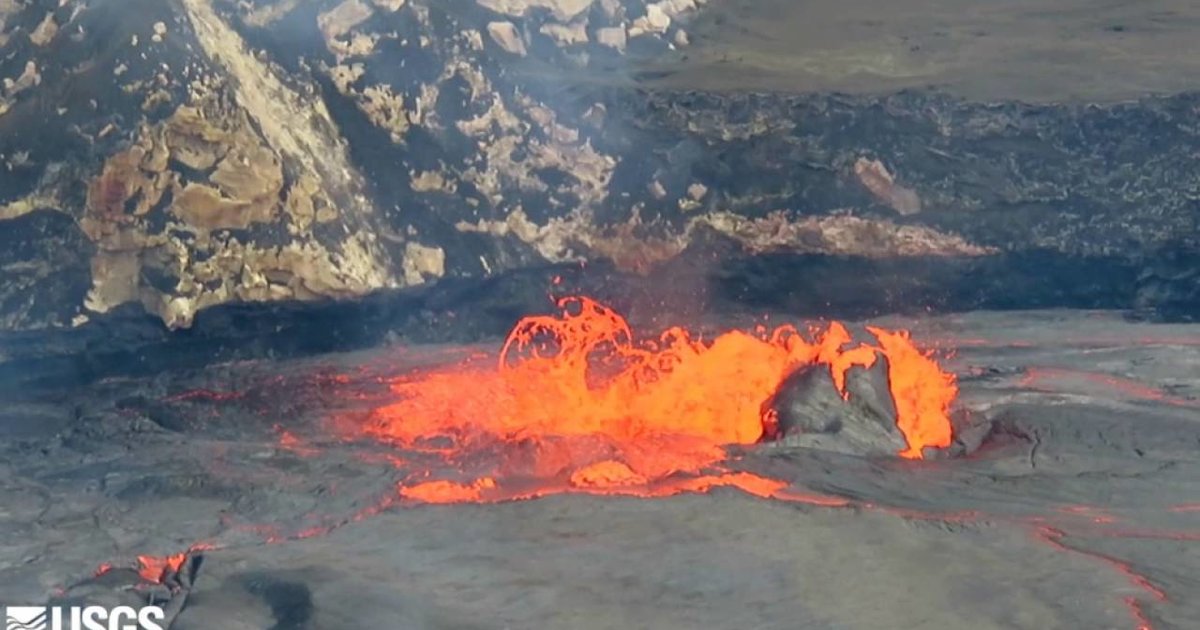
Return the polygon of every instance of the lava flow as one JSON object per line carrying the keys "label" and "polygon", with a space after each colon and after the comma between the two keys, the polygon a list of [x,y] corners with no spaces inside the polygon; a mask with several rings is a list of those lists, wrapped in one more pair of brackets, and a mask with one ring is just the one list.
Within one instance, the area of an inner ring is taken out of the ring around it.
{"label": "lava flow", "polygon": [[789,325],[758,336],[734,330],[705,343],[681,328],[670,328],[656,340],[638,341],[626,320],[613,310],[586,297],[561,299],[561,315],[527,317],[516,325],[502,348],[498,367],[466,364],[420,372],[397,380],[391,387],[400,400],[375,411],[364,429],[368,435],[438,459],[461,473],[459,480],[422,477],[401,483],[400,494],[407,499],[435,503],[485,502],[570,493],[663,496],[729,485],[758,496],[841,504],[840,499],[789,494],[786,483],[725,468],[726,446],[754,444],[774,429],[766,404],[783,380],[796,369],[814,363],[829,365],[835,385],[844,392],[845,372],[855,365],[870,367],[879,355],[886,357],[899,428],[908,442],[900,457],[921,459],[923,447],[947,447],[952,439],[948,411],[957,393],[954,378],[914,347],[906,333],[870,328],[879,345],[854,345],[846,328],[835,322],[810,341]]}
{"label": "lava flow", "polygon": [[147,582],[162,583],[165,575],[179,571],[187,557],[185,553],[179,553],[166,556],[153,556],[139,555],[137,559],[139,576]]}

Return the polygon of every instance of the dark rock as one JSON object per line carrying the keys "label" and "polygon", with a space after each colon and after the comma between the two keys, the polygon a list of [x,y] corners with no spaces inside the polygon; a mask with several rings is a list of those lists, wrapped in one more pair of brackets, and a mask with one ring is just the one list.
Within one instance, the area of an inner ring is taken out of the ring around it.
{"label": "dark rock", "polygon": [[0,222],[0,329],[32,329],[70,326],[72,318],[81,314],[84,299],[91,283],[89,260],[95,248],[69,216],[57,211],[45,209],[33,211],[20,217]]}
{"label": "dark rock", "polygon": [[896,424],[896,415],[888,385],[886,358],[877,353],[876,363],[869,369],[854,366],[846,373],[846,399],[837,391],[828,365],[816,364],[799,369],[783,382],[769,405],[777,414],[779,441],[783,446],[811,448],[859,455],[882,456],[894,455],[905,448],[906,443]]}
{"label": "dark rock", "polygon": [[953,438],[951,444],[945,448],[924,447],[922,454],[923,458],[929,460],[950,459],[967,456],[979,450],[995,433],[992,419],[986,413],[976,412],[966,408],[957,408],[952,411],[950,418],[952,426]]}
{"label": "dark rock", "polygon": [[41,403],[23,403],[11,401],[0,411],[0,440],[45,440],[54,436],[69,425],[75,418],[73,411],[61,405]]}
{"label": "dark rock", "polygon": [[1158,250],[1147,262],[1137,279],[1136,306],[1156,319],[1193,322],[1200,321],[1200,247],[1187,247],[1176,243]]}
{"label": "dark rock", "polygon": [[[0,233],[16,244],[0,252],[0,329],[17,330],[78,325],[135,304],[174,329],[191,327],[200,311],[230,304],[361,299],[368,294],[452,279],[481,278],[549,264],[609,261],[622,272],[677,270],[707,259],[687,280],[704,296],[791,308],[797,304],[793,266],[813,285],[832,278],[859,278],[863,290],[823,288],[831,309],[847,304],[866,314],[909,308],[1135,307],[1169,319],[1193,316],[1196,281],[1185,276],[1188,258],[1162,269],[1154,261],[1165,248],[1196,252],[1195,110],[1200,94],[1187,93],[1112,104],[982,103],[927,91],[858,95],[643,90],[631,63],[665,53],[683,16],[653,16],[640,0],[584,4],[578,15],[519,2],[201,0],[88,3],[72,0],[48,10],[46,3],[4,4],[0,40]],[[510,23],[530,54],[523,57],[498,50],[487,35],[488,23]],[[595,41],[599,28],[627,29],[641,19],[624,52]],[[872,277],[903,277],[898,287],[877,288]],[[732,248],[709,249],[714,231]]]}

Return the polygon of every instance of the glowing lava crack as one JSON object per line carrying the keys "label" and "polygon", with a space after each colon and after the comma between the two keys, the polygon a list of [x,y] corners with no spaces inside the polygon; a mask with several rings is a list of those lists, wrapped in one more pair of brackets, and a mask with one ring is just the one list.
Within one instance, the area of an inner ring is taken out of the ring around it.
{"label": "glowing lava crack", "polygon": [[566,493],[663,496],[729,485],[759,496],[840,504],[839,499],[790,495],[786,483],[727,469],[725,446],[753,444],[772,434],[775,421],[767,403],[785,379],[797,369],[814,364],[828,365],[834,385],[846,397],[846,372],[855,366],[869,367],[885,356],[897,425],[908,445],[898,455],[921,459],[924,447],[947,447],[952,440],[948,411],[957,393],[954,378],[912,345],[907,333],[870,328],[879,345],[855,345],[845,327],[835,322],[809,340],[789,325],[755,335],[734,330],[705,343],[681,328],[670,328],[656,340],[638,341],[622,315],[586,297],[561,299],[559,316],[531,316],[518,323],[503,345],[498,366],[467,364],[422,371],[397,380],[391,386],[399,401],[375,411],[363,429],[369,436],[438,458],[460,474],[458,479],[415,478],[399,484],[402,497],[430,503],[488,502]]}

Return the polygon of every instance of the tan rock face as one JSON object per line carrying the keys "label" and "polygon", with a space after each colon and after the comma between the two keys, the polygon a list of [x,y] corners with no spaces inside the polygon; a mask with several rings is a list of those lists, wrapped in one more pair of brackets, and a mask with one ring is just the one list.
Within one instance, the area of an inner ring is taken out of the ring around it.
{"label": "tan rock face", "polygon": [[873,195],[883,203],[891,207],[902,215],[912,215],[921,211],[922,205],[920,198],[915,191],[897,184],[894,177],[880,161],[863,158],[859,158],[854,165],[854,170],[860,181]]}
{"label": "tan rock face", "polygon": [[288,14],[299,6],[301,0],[280,0],[279,2],[271,3],[257,8],[252,4],[247,7],[242,16],[243,21],[249,25],[258,28],[267,26]]}
{"label": "tan rock face", "polygon": [[[138,300],[172,327],[187,327],[196,313],[206,307],[234,300],[260,301],[358,295],[391,283],[387,269],[380,267],[369,237],[352,230],[334,249],[314,238],[312,228],[341,218],[313,175],[304,173],[288,182],[279,156],[253,128],[245,111],[213,97],[179,109],[161,124],[145,127],[133,145],[109,158],[89,186],[81,228],[99,249],[92,263],[93,286],[85,307],[101,313],[125,302]],[[233,236],[229,231],[282,229],[293,238],[284,244],[262,245]],[[161,278],[156,284],[143,281],[146,275]]]}
{"label": "tan rock face", "polygon": [[14,78],[4,78],[2,83],[5,96],[10,98],[30,88],[41,84],[42,78],[36,63],[32,60],[26,62],[22,73],[18,76]]}
{"label": "tan rock face", "polygon": [[619,269],[639,273],[647,272],[657,265],[673,258],[686,249],[700,229],[713,230],[737,242],[749,253],[779,252],[859,256],[869,258],[888,258],[910,256],[981,256],[996,253],[995,249],[976,245],[957,235],[922,226],[902,226],[890,221],[857,217],[846,213],[819,217],[789,217],[786,212],[776,211],[756,220],[728,212],[713,212],[695,217],[680,231],[657,236],[646,234],[637,216],[627,223],[603,228],[578,217],[551,220],[545,227],[534,224],[521,212],[514,212],[503,222],[458,223],[458,231],[516,237],[547,253],[575,250],[612,261]]}
{"label": "tan rock face", "polygon": [[515,26],[510,22],[492,22],[487,25],[488,33],[493,41],[504,50],[511,54],[517,55],[522,57],[526,55],[526,48]]}
{"label": "tan rock face", "polygon": [[318,25],[326,38],[334,38],[343,36],[355,26],[364,21],[371,15],[372,11],[371,7],[360,0],[344,0],[333,9],[320,15],[318,19]]}
{"label": "tan rock face", "polygon": [[10,17],[19,11],[24,7],[16,0],[0,0],[0,46],[7,44],[9,37],[7,30],[7,24]]}
{"label": "tan rock face", "polygon": [[597,41],[601,44],[615,49],[622,53],[625,49],[627,44],[627,36],[625,28],[621,27],[606,27],[597,30]]}
{"label": "tan rock face", "polygon": [[393,92],[389,86],[369,86],[363,90],[359,104],[359,108],[366,114],[373,124],[387,130],[394,142],[402,142],[405,134],[410,126],[410,114],[406,109],[403,99]]}
{"label": "tan rock face", "polygon": [[790,218],[784,212],[773,212],[760,219],[753,219],[726,212],[715,212],[695,218],[689,225],[687,234],[702,226],[715,230],[737,241],[750,252],[785,251],[789,252],[859,256],[869,258],[887,258],[909,256],[981,256],[996,253],[995,249],[974,244],[958,235],[923,226],[898,225],[891,221],[859,217],[846,213],[817,217]]}
{"label": "tan rock face", "polygon": [[[129,300],[144,304],[173,326],[184,326],[205,307],[228,302],[355,296],[380,288],[507,271],[531,263],[611,259],[622,269],[644,271],[708,241],[693,237],[715,230],[752,252],[778,251],[869,257],[989,254],[969,239],[918,224],[954,225],[973,238],[984,239],[973,223],[939,222],[957,195],[951,181],[941,186],[914,156],[895,151],[896,137],[875,144],[846,136],[825,116],[795,115],[810,106],[854,117],[864,105],[808,99],[744,98],[740,95],[657,96],[586,87],[568,107],[547,82],[569,72],[600,69],[633,43],[641,50],[686,44],[685,15],[704,3],[693,0],[477,0],[448,9],[430,0],[327,0],[318,7],[293,0],[182,0],[122,33],[119,54],[94,73],[114,81],[133,105],[110,109],[83,101],[94,126],[72,120],[94,150],[83,158],[56,156],[66,174],[54,176],[38,147],[22,145],[0,157],[0,168],[22,173],[29,185],[3,198],[0,220],[50,208],[68,216],[95,245],[76,255],[73,306],[82,303],[80,281],[91,271],[90,309],[102,312]],[[7,30],[33,57],[9,59],[0,78],[0,114],[7,98],[24,121],[62,90],[61,77],[90,70],[58,67],[43,53],[76,41],[76,26],[58,10],[45,21],[46,8],[22,2],[20,28]],[[864,201],[865,191],[901,215],[914,215],[925,203],[939,212],[889,222],[874,207],[838,210]],[[554,78],[527,71],[534,49]]]}
{"label": "tan rock face", "polygon": [[165,133],[166,149],[170,154],[179,154],[178,160],[197,170],[212,170],[207,183],[188,183],[173,190],[172,213],[196,228],[210,230],[227,228],[244,229],[255,223],[267,223],[274,219],[278,197],[284,183],[280,160],[255,138],[246,133],[233,133],[220,130],[200,117],[194,108],[181,108],[168,122]]}
{"label": "tan rock face", "polygon": [[634,21],[630,28],[630,35],[635,36],[645,33],[665,33],[671,22],[671,17],[664,11],[663,7],[657,4],[651,4],[646,6],[646,15],[639,18]]}
{"label": "tan rock face", "polygon": [[346,0],[327,12],[320,14],[317,21],[326,43],[326,47],[340,59],[347,57],[359,57],[369,55],[377,42],[376,38],[352,32],[355,27],[370,17],[374,12],[373,7],[360,0]]}
{"label": "tan rock face", "polygon": [[29,37],[31,42],[36,46],[44,46],[52,41],[58,32],[58,25],[52,12],[49,12],[35,30],[30,33]]}
{"label": "tan rock face", "polygon": [[391,12],[395,12],[401,9],[406,4],[407,0],[372,0],[372,4],[381,9]]}
{"label": "tan rock face", "polygon": [[[284,181],[280,160],[250,132],[244,114],[234,123],[240,127],[235,131],[224,127],[226,121],[211,122],[197,107],[181,107],[162,125],[145,131],[136,144],[110,158],[88,189],[86,212],[82,224],[89,237],[102,244],[122,225],[130,225],[159,205],[168,192],[172,199],[165,210],[195,230],[244,229],[255,223],[267,223],[274,219]],[[170,168],[172,163],[192,171],[210,172],[202,181],[188,181],[177,171]]]}
{"label": "tan rock face", "polygon": [[416,285],[442,277],[445,273],[445,252],[439,247],[430,247],[411,241],[406,244],[403,266],[406,283],[410,285]]}
{"label": "tan rock face", "polygon": [[587,34],[585,21],[577,21],[568,25],[549,23],[542,25],[540,32],[554,39],[558,46],[568,46],[588,43],[589,39]]}

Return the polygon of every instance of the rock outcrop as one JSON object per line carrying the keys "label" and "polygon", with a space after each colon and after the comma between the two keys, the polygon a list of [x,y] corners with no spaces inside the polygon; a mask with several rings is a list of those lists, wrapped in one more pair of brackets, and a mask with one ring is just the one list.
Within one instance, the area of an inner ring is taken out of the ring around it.
{"label": "rock outcrop", "polygon": [[216,304],[353,297],[450,278],[477,278],[548,263],[602,259],[639,274],[716,243],[739,257],[790,255],[853,261],[952,261],[960,285],[990,262],[1029,253],[1076,267],[1093,257],[1130,272],[1109,277],[1131,306],[1151,308],[1195,293],[1194,283],[1177,274],[1140,291],[1132,277],[1163,250],[1195,252],[1200,178],[1191,164],[1198,132],[1192,121],[1200,96],[1184,95],[1113,105],[979,104],[932,93],[856,96],[645,91],[636,84],[638,62],[692,43],[686,23],[705,8],[702,0],[479,0],[452,3],[421,0],[27,2],[0,0],[0,265],[0,330],[77,326],[126,304],[140,305],[172,328],[189,327],[197,313]]}

